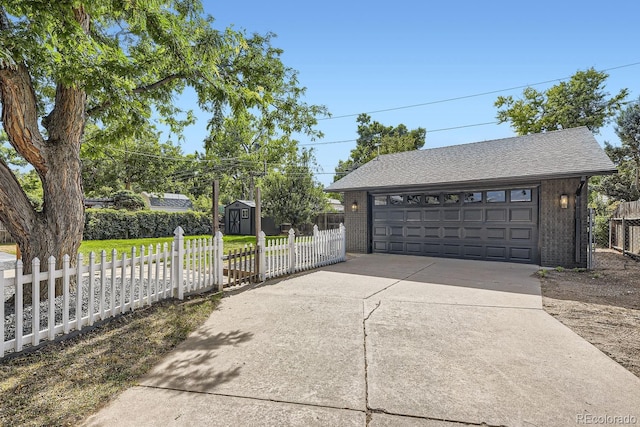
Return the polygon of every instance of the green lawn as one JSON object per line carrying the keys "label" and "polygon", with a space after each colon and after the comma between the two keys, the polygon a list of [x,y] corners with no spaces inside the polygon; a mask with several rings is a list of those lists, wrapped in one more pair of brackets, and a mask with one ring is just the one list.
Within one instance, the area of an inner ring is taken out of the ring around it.
{"label": "green lawn", "polygon": [[[146,251],[151,244],[155,248],[157,244],[163,245],[166,242],[169,246],[174,238],[167,237],[165,238],[148,238],[120,240],[101,240],[83,241],[80,247],[79,252],[83,254],[86,261],[91,252],[95,252],[96,260],[98,260],[103,249],[107,252],[107,260],[111,260],[111,253],[112,249],[116,249],[119,257],[123,253],[131,254],[132,247],[136,247],[138,253],[141,246],[145,246]],[[256,241],[255,236],[236,236],[231,235],[223,237],[224,247],[224,252],[227,253],[236,249],[240,249],[247,245],[251,244],[255,245]],[[15,244],[0,245],[0,251],[15,254]],[[185,240],[191,240],[201,238],[208,238],[211,236],[185,236]],[[267,240],[277,238],[280,236],[267,237]]]}
{"label": "green lawn", "polygon": [[[169,246],[174,239],[170,237],[164,238],[149,238],[121,240],[105,240],[83,241],[78,252],[82,253],[86,260],[89,256],[90,252],[95,252],[97,258],[102,250],[107,251],[108,260],[111,260],[111,250],[116,249],[119,255],[123,253],[130,254],[133,247],[135,246],[138,253],[141,246],[145,246],[146,251],[150,245],[155,248],[157,244],[163,245],[166,242]],[[226,253],[231,250],[240,249],[249,244],[256,245],[256,240],[255,236],[224,236],[223,239],[224,252]],[[211,238],[206,235],[204,236],[185,236],[185,240],[204,239]]]}

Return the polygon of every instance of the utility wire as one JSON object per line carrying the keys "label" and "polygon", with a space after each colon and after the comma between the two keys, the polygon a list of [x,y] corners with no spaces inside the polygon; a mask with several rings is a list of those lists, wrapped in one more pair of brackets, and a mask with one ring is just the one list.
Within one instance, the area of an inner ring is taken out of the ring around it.
{"label": "utility wire", "polygon": [[[455,101],[505,92],[557,82],[569,79],[573,76],[569,76],[525,85],[521,85],[503,89],[489,91],[485,92],[462,96],[415,104],[370,111],[362,113],[355,113],[329,117],[319,118],[318,121],[322,121],[352,117],[356,117],[362,114],[373,114],[385,112],[401,110]],[[605,72],[640,65],[640,61],[628,64],[612,67],[600,70],[599,72]]]}

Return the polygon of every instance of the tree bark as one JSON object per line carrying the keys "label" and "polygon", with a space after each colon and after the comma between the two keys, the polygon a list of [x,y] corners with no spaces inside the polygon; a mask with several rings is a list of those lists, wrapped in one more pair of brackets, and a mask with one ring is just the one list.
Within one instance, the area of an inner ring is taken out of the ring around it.
{"label": "tree bark", "polygon": [[[53,256],[57,259],[56,268],[61,267],[63,255],[68,254],[73,264],[81,242],[84,225],[84,206],[81,179],[80,145],[85,123],[86,95],[82,88],[59,84],[56,89],[55,104],[50,114],[41,121],[48,132],[48,140],[43,139],[37,121],[38,116],[36,97],[27,67],[23,64],[0,63],[0,100],[2,104],[2,122],[10,143],[34,168],[40,177],[43,187],[44,202],[42,212],[36,212],[7,164],[0,162],[0,217],[20,248],[26,273],[31,271],[31,261],[37,257],[46,268],[48,257]],[[89,17],[81,6],[73,11],[82,28],[88,31]],[[29,299],[31,286],[26,286],[24,299]],[[46,283],[41,283],[41,295],[46,296]],[[61,294],[61,286],[57,283],[56,294]]]}

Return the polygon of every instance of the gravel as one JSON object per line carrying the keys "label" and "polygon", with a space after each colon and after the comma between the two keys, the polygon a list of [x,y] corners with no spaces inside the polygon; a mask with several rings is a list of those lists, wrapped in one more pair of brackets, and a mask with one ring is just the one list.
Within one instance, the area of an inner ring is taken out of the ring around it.
{"label": "gravel", "polygon": [[[4,341],[14,339],[16,326],[15,305],[11,300],[15,290],[13,286],[6,286],[4,292],[5,328]],[[141,287],[143,298],[143,304],[147,305],[147,297],[150,286],[152,294],[156,292],[155,285],[155,280],[150,281],[146,279],[141,282],[137,278],[133,283],[133,292],[134,300],[137,299]],[[32,333],[33,309],[31,304],[24,304],[23,315],[23,336]],[[82,317],[88,316],[89,294],[89,278],[84,277],[82,287]],[[75,329],[77,293],[73,289],[69,296],[69,316],[71,329]],[[48,301],[42,301],[40,305],[40,331],[48,328],[49,314],[49,306]],[[63,295],[55,298],[54,314],[56,326],[61,324],[63,319],[63,310],[64,304]],[[100,286],[100,281],[97,277],[94,281],[94,313],[98,312],[101,297]],[[111,278],[106,278],[104,309],[111,310],[111,295],[112,291]],[[122,299],[122,279],[116,279],[114,296],[116,309],[120,306]],[[126,279],[124,289],[124,300],[127,304],[131,301],[132,285],[131,279]],[[100,315],[96,315],[95,320],[100,320]],[[105,317],[110,317],[110,313],[106,313]]]}

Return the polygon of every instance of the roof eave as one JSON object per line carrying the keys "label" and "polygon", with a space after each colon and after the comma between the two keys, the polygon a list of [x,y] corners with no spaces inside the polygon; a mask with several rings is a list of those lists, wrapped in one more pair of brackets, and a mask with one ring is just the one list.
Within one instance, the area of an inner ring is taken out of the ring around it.
{"label": "roof eave", "polygon": [[473,180],[415,184],[382,186],[369,186],[337,188],[337,189],[328,187],[323,190],[326,192],[341,193],[353,191],[403,191],[420,188],[438,188],[467,187],[473,185],[489,186],[511,184],[528,183],[546,180],[572,178],[586,176],[608,175],[618,173],[617,169],[605,169],[601,170],[579,171],[559,174],[544,174],[513,177],[508,177],[491,179]]}

